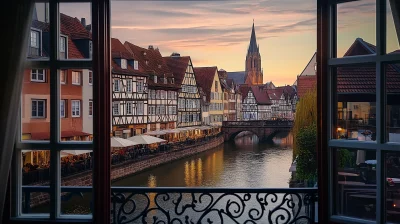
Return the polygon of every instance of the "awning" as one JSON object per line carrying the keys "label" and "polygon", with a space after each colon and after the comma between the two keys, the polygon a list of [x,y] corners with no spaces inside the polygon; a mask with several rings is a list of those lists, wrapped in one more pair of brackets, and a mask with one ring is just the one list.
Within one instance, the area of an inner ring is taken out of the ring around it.
{"label": "awning", "polygon": [[162,131],[165,131],[163,132],[170,133],[179,133],[181,132],[177,129],[167,129]]}
{"label": "awning", "polygon": [[93,150],[64,150],[60,152],[61,156],[62,157],[71,156],[84,154],[89,153],[93,152],[91,151]]}
{"label": "awning", "polygon": [[117,137],[111,137],[111,147],[126,147],[141,144],[130,140]]}
{"label": "awning", "polygon": [[157,130],[153,131],[150,131],[144,134],[151,135],[164,135],[167,133],[163,130]]}
{"label": "awning", "polygon": [[134,136],[127,139],[128,140],[132,141],[139,144],[152,144],[157,143],[166,142],[166,140],[159,138],[147,135],[137,135],[139,136]]}
{"label": "awning", "polygon": [[180,131],[178,132],[184,132],[189,130],[186,128],[177,128],[176,130]]}
{"label": "awning", "polygon": [[195,130],[197,128],[193,127],[185,127],[187,131],[188,129],[190,131],[191,130]]}
{"label": "awning", "polygon": [[[78,136],[89,136],[92,134],[88,133],[79,131],[61,131],[61,138],[66,138]],[[30,141],[31,140],[49,140],[50,138],[50,132],[33,132],[35,133],[30,133],[31,137]]]}
{"label": "awning", "polygon": [[198,129],[203,130],[208,130],[213,128],[209,126],[201,126],[199,127],[198,128]]}

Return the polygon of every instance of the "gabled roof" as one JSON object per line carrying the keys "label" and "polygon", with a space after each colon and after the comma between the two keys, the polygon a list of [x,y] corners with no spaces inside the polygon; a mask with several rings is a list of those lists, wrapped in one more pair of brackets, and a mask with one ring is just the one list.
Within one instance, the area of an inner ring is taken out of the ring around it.
{"label": "gabled roof", "polygon": [[299,98],[303,97],[306,93],[306,92],[310,90],[316,86],[317,78],[317,76],[313,75],[311,76],[298,76],[297,81],[297,94]]}
{"label": "gabled roof", "polygon": [[375,54],[376,50],[376,47],[373,45],[365,41],[361,38],[357,38],[344,55],[344,56],[348,56],[363,55]]}
{"label": "gabled roof", "polygon": [[245,76],[245,71],[239,71],[237,72],[228,72],[227,74],[229,79],[233,79],[236,84],[244,84],[245,82],[244,78]]}
{"label": "gabled roof", "polygon": [[191,61],[190,56],[170,56],[168,57],[162,57],[164,58],[169,69],[170,69],[174,76],[177,84],[181,85],[183,81],[186,71],[190,61]]}
{"label": "gabled roof", "polygon": [[267,92],[263,86],[253,86],[255,85],[251,86],[251,89],[255,97],[257,104],[266,105],[270,105],[272,104],[270,100],[269,96]]}
{"label": "gabled roof", "polygon": [[[310,64],[313,62],[316,63],[316,52],[315,52],[308,63],[307,64],[303,70],[300,74],[300,76],[307,75],[316,75],[314,69],[314,65]],[[311,70],[312,69],[314,71],[313,74],[305,74],[306,70],[308,71],[310,70],[310,66],[312,66]]]}
{"label": "gabled roof", "polygon": [[122,69],[120,65],[115,61],[118,59],[125,59],[129,60],[134,58],[133,56],[119,40],[115,38],[111,38],[111,50],[113,59],[111,64],[112,66],[112,72],[115,73],[119,74],[136,75],[146,76],[146,75],[143,68],[139,62],[138,66],[138,70],[135,70],[133,66],[129,63],[127,63],[127,69]]}
{"label": "gabled roof", "polygon": [[239,90],[241,93],[243,97],[242,100],[244,100],[251,88],[246,84],[242,85],[239,85]]}
{"label": "gabled roof", "polygon": [[216,66],[212,67],[195,67],[194,70],[196,81],[198,86],[200,86],[205,94],[208,102],[210,101],[210,96],[211,90],[213,83],[215,75],[218,70]]}
{"label": "gabled roof", "polygon": [[279,100],[281,97],[283,93],[284,89],[279,87],[278,87],[274,89],[267,89],[267,93],[268,93],[270,99],[273,100]]}

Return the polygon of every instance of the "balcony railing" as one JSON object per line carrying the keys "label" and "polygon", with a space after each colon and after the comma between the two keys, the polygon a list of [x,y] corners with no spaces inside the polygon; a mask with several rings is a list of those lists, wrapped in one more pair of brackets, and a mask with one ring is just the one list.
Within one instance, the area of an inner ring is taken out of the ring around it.
{"label": "balcony railing", "polygon": [[[316,223],[316,218],[315,211],[317,199],[317,188],[284,188],[280,189],[276,188],[168,188],[122,187],[112,187],[111,202],[112,200],[111,222],[116,224],[125,223]],[[49,192],[49,186],[23,186],[22,191],[24,195],[24,204],[23,208],[24,212],[29,212],[30,206],[30,197],[31,193],[42,192]],[[90,194],[92,187],[62,187],[61,190],[63,192],[62,201],[68,201],[73,194]]]}

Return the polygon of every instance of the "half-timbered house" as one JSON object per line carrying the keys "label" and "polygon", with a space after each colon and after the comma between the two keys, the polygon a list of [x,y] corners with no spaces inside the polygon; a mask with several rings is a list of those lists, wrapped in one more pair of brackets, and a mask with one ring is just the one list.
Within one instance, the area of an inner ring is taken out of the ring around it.
{"label": "half-timbered house", "polygon": [[177,126],[180,127],[196,126],[201,125],[201,107],[200,96],[191,59],[189,56],[181,56],[177,53],[173,53],[170,57],[164,57],[168,67],[172,72],[175,80],[178,85],[180,85],[181,89],[178,95],[178,121]]}
{"label": "half-timbered house", "polygon": [[125,47],[118,39],[112,38],[112,117],[113,135],[121,137],[128,137],[144,133],[147,129],[147,104],[148,100],[147,87],[147,82],[148,76],[144,71],[137,58],[131,53]]}
{"label": "half-timbered house", "polygon": [[149,91],[148,98],[148,122],[147,127],[149,131],[169,129],[172,129],[176,128],[177,116],[177,105],[178,91],[181,87],[175,82],[175,78],[166,63],[166,61],[162,56],[158,48],[154,48],[153,46],[149,46],[147,49],[140,47],[128,42],[123,43],[131,53],[137,57],[145,72],[149,75],[148,82],[148,87]]}
{"label": "half-timbered house", "polygon": [[206,97],[206,102],[210,104],[209,109],[209,124],[216,126],[218,125],[222,125],[223,117],[223,92],[218,74],[218,70],[216,66],[212,67],[195,67],[194,70],[195,71],[197,84],[201,87]]}
{"label": "half-timbered house", "polygon": [[242,107],[243,119],[244,120],[246,121],[251,120],[257,120],[258,118],[258,112],[257,103],[253,92],[251,87],[247,85],[241,85],[240,88],[241,93],[243,97]]}

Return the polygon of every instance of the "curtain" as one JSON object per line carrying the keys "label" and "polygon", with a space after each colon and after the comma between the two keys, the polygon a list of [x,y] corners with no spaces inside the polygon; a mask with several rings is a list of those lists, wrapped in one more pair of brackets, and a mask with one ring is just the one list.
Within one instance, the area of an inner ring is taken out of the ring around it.
{"label": "curtain", "polygon": [[3,31],[1,35],[2,51],[3,56],[0,62],[2,70],[1,74],[2,78],[0,82],[0,159],[0,222],[1,222],[4,209],[10,205],[4,205],[7,192],[7,181],[11,165],[12,158],[17,127],[19,127],[18,120],[19,113],[20,95],[22,87],[23,75],[23,70],[26,54],[28,40],[28,36],[31,18],[33,11],[34,2],[29,0],[11,0],[2,2],[2,6],[0,10],[0,23]]}

